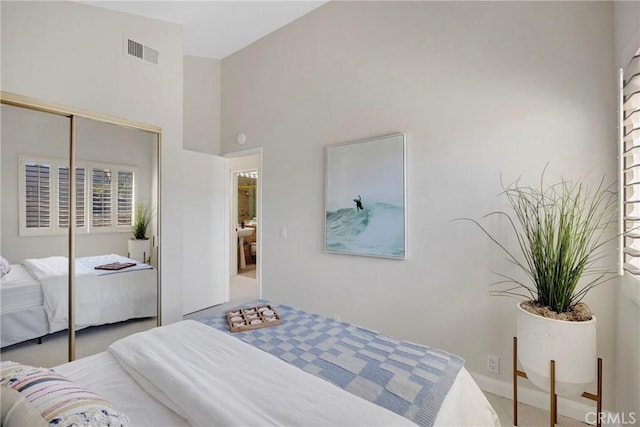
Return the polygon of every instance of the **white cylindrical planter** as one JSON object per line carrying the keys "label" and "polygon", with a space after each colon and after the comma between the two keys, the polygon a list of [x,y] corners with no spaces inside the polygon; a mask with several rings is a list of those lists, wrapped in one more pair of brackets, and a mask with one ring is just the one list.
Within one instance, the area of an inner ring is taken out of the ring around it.
{"label": "white cylindrical planter", "polygon": [[146,263],[150,262],[151,250],[151,239],[128,239],[128,257],[132,259]]}
{"label": "white cylindrical planter", "polygon": [[517,309],[517,316],[518,358],[529,380],[540,389],[549,392],[550,388],[550,361],[555,360],[555,388],[557,396],[570,397],[580,396],[585,390],[587,386],[595,380],[597,367],[596,346],[596,321],[595,317],[588,321],[579,322],[558,320],[547,318],[533,314],[523,309],[518,302]]}

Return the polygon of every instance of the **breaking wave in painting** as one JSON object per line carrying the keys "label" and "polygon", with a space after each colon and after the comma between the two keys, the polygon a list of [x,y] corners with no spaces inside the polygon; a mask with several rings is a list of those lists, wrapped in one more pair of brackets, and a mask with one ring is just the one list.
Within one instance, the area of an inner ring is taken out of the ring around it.
{"label": "breaking wave in painting", "polygon": [[379,256],[398,257],[405,257],[404,212],[403,207],[387,203],[369,201],[362,210],[358,211],[355,207],[351,208],[342,208],[335,211],[327,211],[326,218],[327,251],[340,252]]}

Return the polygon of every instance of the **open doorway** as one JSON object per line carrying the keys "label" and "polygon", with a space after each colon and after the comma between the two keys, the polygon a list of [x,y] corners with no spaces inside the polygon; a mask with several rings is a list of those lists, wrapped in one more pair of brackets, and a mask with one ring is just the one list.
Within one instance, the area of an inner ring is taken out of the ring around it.
{"label": "open doorway", "polygon": [[241,303],[261,298],[261,238],[262,234],[261,225],[261,150],[257,149],[229,154],[229,170],[231,177],[230,229],[231,233],[230,244],[230,271],[229,298],[232,303]]}
{"label": "open doorway", "polygon": [[236,197],[236,229],[238,240],[238,249],[237,274],[251,278],[256,278],[257,256],[257,208],[258,174],[257,169],[252,169],[236,172],[234,172],[234,179],[236,190],[234,193]]}

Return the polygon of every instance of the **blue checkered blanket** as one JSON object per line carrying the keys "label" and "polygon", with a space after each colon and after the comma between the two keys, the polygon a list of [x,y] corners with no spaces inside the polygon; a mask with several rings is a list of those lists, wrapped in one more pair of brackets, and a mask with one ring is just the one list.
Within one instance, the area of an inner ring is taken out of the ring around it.
{"label": "blue checkered blanket", "polygon": [[[236,333],[232,335],[310,373],[326,380],[350,392],[412,420],[423,427],[433,425],[441,405],[464,362],[462,358],[439,349],[390,338],[375,332],[348,323],[336,321],[287,306],[274,304],[261,300],[242,305],[249,306],[269,304],[277,311],[284,322],[280,325]],[[199,319],[203,323],[229,333],[226,316],[222,314]]]}

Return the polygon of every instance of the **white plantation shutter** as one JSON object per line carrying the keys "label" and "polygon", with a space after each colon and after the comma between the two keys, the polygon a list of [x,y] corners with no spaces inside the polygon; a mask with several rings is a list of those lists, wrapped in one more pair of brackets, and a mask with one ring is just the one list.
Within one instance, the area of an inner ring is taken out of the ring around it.
{"label": "white plantation shutter", "polygon": [[76,227],[81,228],[86,227],[86,198],[87,200],[86,191],[86,168],[76,168]]}
{"label": "white plantation shutter", "polygon": [[[69,167],[62,166],[58,168],[58,226],[61,228],[67,228],[69,223]],[[76,168],[76,228],[82,228],[85,226],[85,168]]]}
{"label": "white plantation shutter", "polygon": [[48,228],[52,225],[50,219],[51,213],[51,165],[37,162],[28,162],[24,164],[25,182],[25,224],[28,229]]}
{"label": "white plantation shutter", "polygon": [[111,227],[112,223],[111,213],[112,211],[112,176],[110,169],[96,168],[92,168],[92,176],[91,180],[92,186],[92,203],[91,207],[92,217],[92,227]]}
{"label": "white plantation shutter", "polygon": [[[135,187],[137,167],[104,163],[78,162],[75,171],[75,181],[76,231],[81,233],[102,232],[130,232],[134,217],[134,207],[136,203]],[[25,236],[63,235],[68,232],[70,216],[69,208],[72,195],[70,193],[70,171],[68,160],[20,155],[20,196],[19,213],[20,217],[19,234]]]}
{"label": "white plantation shutter", "polygon": [[131,226],[133,222],[134,194],[133,192],[134,184],[134,174],[130,171],[118,171],[117,192],[117,226]]}
{"label": "white plantation shutter", "polygon": [[623,125],[622,129],[623,143],[623,197],[624,207],[623,220],[625,233],[624,238],[624,269],[635,275],[640,275],[640,55],[636,55],[623,73],[623,85],[622,92],[623,108],[622,115]]}
{"label": "white plantation shutter", "polygon": [[68,228],[69,218],[69,167],[58,167],[58,224],[60,228]]}

